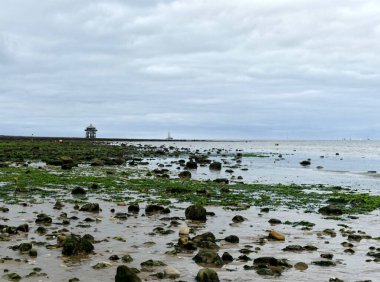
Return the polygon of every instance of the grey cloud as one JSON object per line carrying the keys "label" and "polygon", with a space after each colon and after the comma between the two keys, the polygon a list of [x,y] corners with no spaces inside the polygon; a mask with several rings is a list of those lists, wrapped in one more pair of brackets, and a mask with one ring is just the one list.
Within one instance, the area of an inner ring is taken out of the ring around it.
{"label": "grey cloud", "polygon": [[38,5],[28,0],[5,0],[0,3],[0,134],[28,134],[80,136],[86,123],[93,122],[99,127],[99,136],[163,137],[169,129],[175,137],[190,138],[341,138],[350,136],[358,138],[379,138],[377,109],[380,105],[379,89],[380,85],[380,23],[378,19],[380,4],[375,1],[308,1],[294,0],[274,1],[244,0],[132,1],[70,0],[40,1]]}

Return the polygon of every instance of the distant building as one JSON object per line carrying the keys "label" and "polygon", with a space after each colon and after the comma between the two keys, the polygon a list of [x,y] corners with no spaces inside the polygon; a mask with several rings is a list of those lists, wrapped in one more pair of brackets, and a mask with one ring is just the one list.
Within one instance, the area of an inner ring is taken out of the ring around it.
{"label": "distant building", "polygon": [[96,138],[96,134],[97,130],[91,123],[88,127],[87,126],[85,130],[86,134],[85,137],[88,139],[94,139]]}
{"label": "distant building", "polygon": [[167,136],[166,140],[173,140],[173,136],[172,138],[169,131],[168,133],[168,138]]}

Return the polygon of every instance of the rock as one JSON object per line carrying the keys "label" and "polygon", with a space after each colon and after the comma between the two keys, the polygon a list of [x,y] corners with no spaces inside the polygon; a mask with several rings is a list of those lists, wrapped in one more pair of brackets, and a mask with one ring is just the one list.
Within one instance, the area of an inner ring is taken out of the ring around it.
{"label": "rock", "polygon": [[20,253],[29,253],[29,252],[32,248],[32,244],[30,243],[21,243],[18,247]]}
{"label": "rock", "polygon": [[181,274],[178,270],[173,267],[172,267],[169,266],[164,269],[164,278],[174,279],[179,278]]}
{"label": "rock", "polygon": [[25,233],[29,232],[29,225],[27,224],[23,224],[19,225],[16,229],[18,231],[25,232]]}
{"label": "rock", "polygon": [[145,213],[148,215],[149,215],[160,213],[164,213],[162,212],[166,209],[162,206],[158,205],[151,204],[153,205],[147,205],[145,209]]}
{"label": "rock", "polygon": [[329,282],[343,282],[345,281],[338,278],[334,277],[333,277],[329,279]]}
{"label": "rock", "polygon": [[185,226],[182,226],[179,230],[179,235],[182,236],[189,236],[190,231],[189,227]]}
{"label": "rock", "polygon": [[196,277],[196,281],[199,282],[218,282],[220,281],[218,276],[215,270],[207,268],[206,268],[199,270]]}
{"label": "rock", "polygon": [[234,223],[240,223],[245,221],[246,220],[243,216],[239,215],[237,215],[233,217],[232,220]]}
{"label": "rock", "polygon": [[307,269],[308,269],[308,265],[307,264],[302,262],[299,262],[295,264],[294,267],[296,270],[303,271]]}
{"label": "rock", "polygon": [[192,175],[190,171],[185,170],[185,171],[180,172],[178,175],[179,178],[184,179],[191,179]]}
{"label": "rock", "polygon": [[128,255],[125,255],[121,258],[124,263],[129,263],[133,261],[133,259],[130,255],[126,254]]}
{"label": "rock", "polygon": [[132,204],[128,206],[128,212],[133,213],[139,213],[140,209],[138,204]]}
{"label": "rock", "polygon": [[97,270],[107,268],[112,266],[112,264],[108,262],[100,262],[98,263],[93,266],[92,267],[92,268]]}
{"label": "rock", "polygon": [[271,230],[268,236],[268,238],[275,240],[282,241],[286,240],[285,239],[285,236],[281,233],[274,230]]}
{"label": "rock", "polygon": [[233,258],[231,254],[227,252],[224,252],[222,256],[222,259],[224,263],[229,263],[233,261]]}
{"label": "rock", "polygon": [[226,239],[223,239],[227,242],[237,244],[235,243],[239,243],[239,237],[235,235],[231,235],[224,238]]}
{"label": "rock", "polygon": [[311,161],[307,160],[303,160],[305,161],[301,161],[300,164],[301,165],[303,166],[307,166],[311,165]]}
{"label": "rock", "polygon": [[267,207],[263,208],[261,208],[260,212],[265,213],[269,213],[269,208]]}
{"label": "rock", "polygon": [[191,169],[197,169],[198,166],[196,162],[192,161],[190,161],[186,163],[186,168]]}
{"label": "rock", "polygon": [[354,241],[358,242],[361,241],[362,237],[361,235],[355,234],[350,234],[347,239],[350,241]]}
{"label": "rock", "polygon": [[60,201],[58,199],[54,205],[53,209],[61,210],[65,205]]}
{"label": "rock", "polygon": [[91,212],[93,212],[98,213],[100,210],[100,208],[98,203],[87,203],[83,205],[80,209],[80,211]]}
{"label": "rock", "polygon": [[66,256],[72,256],[82,254],[87,254],[91,253],[94,249],[94,247],[90,241],[85,236],[81,237],[78,235],[70,234],[72,235],[67,236],[63,242],[62,245],[63,249],[62,250],[62,254]]}
{"label": "rock", "polygon": [[218,178],[213,181],[220,184],[229,184],[229,180],[226,178]]}
{"label": "rock", "polygon": [[283,222],[281,220],[272,218],[272,220],[271,218],[268,222],[273,225],[280,224]]}
{"label": "rock", "polygon": [[222,168],[222,164],[219,162],[214,162],[210,164],[209,169],[212,170],[221,170]]}
{"label": "rock", "polygon": [[114,261],[120,260],[120,257],[116,255],[111,255],[109,258],[109,260]]}
{"label": "rock", "polygon": [[104,161],[103,161],[99,159],[95,159],[91,162],[91,166],[104,166]]}
{"label": "rock", "polygon": [[293,267],[288,263],[286,259],[277,259],[273,257],[260,257],[255,259],[254,260],[254,265],[258,265],[277,266],[281,266],[285,267],[290,268]]}
{"label": "rock", "polygon": [[36,218],[35,223],[40,224],[51,224],[52,222],[52,218],[47,215],[43,213],[37,215],[37,220]]}
{"label": "rock", "polygon": [[205,250],[200,250],[197,255],[193,257],[193,260],[198,264],[203,264],[208,266],[217,267],[222,267],[224,263],[222,259],[220,257],[217,252]]}
{"label": "rock", "polygon": [[324,207],[323,207],[318,210],[318,212],[324,215],[342,215],[343,213],[341,209],[333,205],[329,205]]}
{"label": "rock", "polygon": [[41,226],[36,229],[36,233],[41,234],[39,235],[43,235],[47,233],[47,229],[44,227]]}
{"label": "rock", "polygon": [[287,246],[283,249],[281,250],[286,251],[295,251],[295,252],[299,251],[303,251],[305,249],[302,246],[298,245],[291,245]]}
{"label": "rock", "polygon": [[331,260],[332,258],[333,260],[333,254],[329,253],[323,253],[319,256],[322,258]]}
{"label": "rock", "polygon": [[38,253],[37,249],[33,248],[29,251],[29,256],[33,257],[37,257]]}
{"label": "rock", "polygon": [[206,221],[206,210],[203,206],[199,205],[192,205],[185,209],[185,215],[186,219],[193,220]]}
{"label": "rock", "polygon": [[16,273],[9,273],[11,274],[7,274],[6,273],[5,278],[11,281],[19,281],[23,278],[21,276]]}
{"label": "rock", "polygon": [[312,264],[325,267],[336,266],[336,263],[335,263],[331,261],[327,261],[321,260],[323,261],[313,261]]}
{"label": "rock", "polygon": [[167,265],[163,262],[158,260],[150,260],[152,259],[145,261],[141,263],[141,266],[144,267],[150,267],[148,268],[155,267],[165,266]]}
{"label": "rock", "polygon": [[115,282],[141,282],[141,280],[134,271],[130,268],[124,265],[120,265],[119,267],[118,265],[117,272],[115,278]]}
{"label": "rock", "polygon": [[215,235],[211,232],[207,232],[202,234],[201,234],[194,237],[192,240],[195,244],[198,244],[202,242],[206,242],[206,241],[215,243],[216,239]]}
{"label": "rock", "polygon": [[84,195],[86,194],[86,190],[84,188],[80,187],[75,187],[71,192],[71,194],[76,195]]}

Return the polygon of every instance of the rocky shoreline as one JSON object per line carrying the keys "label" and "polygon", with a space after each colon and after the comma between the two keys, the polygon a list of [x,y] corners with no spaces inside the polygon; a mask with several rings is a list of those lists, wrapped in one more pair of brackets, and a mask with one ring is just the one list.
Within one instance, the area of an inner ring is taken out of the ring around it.
{"label": "rocky shoreline", "polygon": [[[374,195],[359,193],[347,188],[318,185],[296,185],[245,183],[232,173],[229,179],[192,180],[191,172],[199,166],[207,166],[211,171],[225,169],[235,170],[244,169],[240,164],[245,152],[234,152],[229,155],[216,149],[208,152],[192,152],[188,148],[158,147],[134,144],[111,145],[103,142],[93,143],[78,141],[18,141],[0,142],[0,243],[1,253],[0,264],[4,270],[3,279],[14,281],[255,281],[376,281],[376,271],[380,257],[379,234],[375,227],[379,215],[380,197]],[[171,165],[178,167],[175,174],[159,161],[167,156],[178,159]],[[152,157],[158,165],[152,170],[147,164]],[[269,157],[251,152],[250,157]],[[220,161],[210,160],[212,154],[220,157]],[[234,164],[226,167],[225,158]]]}

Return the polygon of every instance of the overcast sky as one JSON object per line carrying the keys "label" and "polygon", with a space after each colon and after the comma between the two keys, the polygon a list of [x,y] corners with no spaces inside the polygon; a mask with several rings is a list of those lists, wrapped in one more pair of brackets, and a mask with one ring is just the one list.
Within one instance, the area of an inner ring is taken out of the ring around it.
{"label": "overcast sky", "polygon": [[305,139],[380,138],[380,1],[354,0],[176,0],[0,0],[0,135],[83,136],[85,127],[92,123],[99,129],[98,137],[164,138],[170,130],[174,138],[273,139]]}

